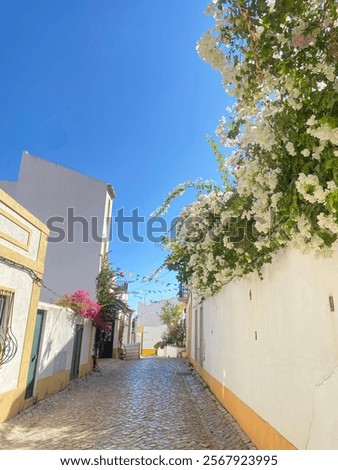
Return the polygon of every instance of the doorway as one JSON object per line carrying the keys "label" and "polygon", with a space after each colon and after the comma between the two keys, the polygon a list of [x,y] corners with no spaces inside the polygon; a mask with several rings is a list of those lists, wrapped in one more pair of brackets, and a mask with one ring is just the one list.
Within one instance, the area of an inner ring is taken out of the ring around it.
{"label": "doorway", "polygon": [[42,310],[38,310],[36,320],[33,341],[30,362],[26,390],[25,395],[25,399],[33,397],[37,367],[39,356],[43,325],[44,317],[45,312]]}

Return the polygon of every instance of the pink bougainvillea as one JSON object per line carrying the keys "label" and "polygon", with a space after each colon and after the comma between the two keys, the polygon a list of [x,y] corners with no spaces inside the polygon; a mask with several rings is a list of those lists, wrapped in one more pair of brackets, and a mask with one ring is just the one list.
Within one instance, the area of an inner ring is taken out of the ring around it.
{"label": "pink bougainvillea", "polygon": [[76,309],[78,314],[79,313],[86,318],[94,320],[99,316],[101,308],[99,304],[95,301],[91,299],[88,292],[83,290],[79,290],[74,293],[70,295],[70,301],[78,306]]}
{"label": "pink bougainvillea", "polygon": [[93,321],[94,325],[98,326],[102,328],[107,332],[109,332],[109,325],[102,320],[101,313],[102,308],[96,301],[91,299],[89,293],[83,290],[79,290],[71,294],[67,294],[61,297],[57,302],[57,304],[63,307],[72,309],[76,313],[81,315],[85,318],[89,319]]}

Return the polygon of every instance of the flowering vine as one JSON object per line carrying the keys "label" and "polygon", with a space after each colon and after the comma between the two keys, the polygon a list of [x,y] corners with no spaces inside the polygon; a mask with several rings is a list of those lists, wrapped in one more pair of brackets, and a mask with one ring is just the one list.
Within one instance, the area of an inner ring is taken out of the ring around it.
{"label": "flowering vine", "polygon": [[103,335],[111,333],[111,326],[120,311],[126,309],[127,305],[123,299],[123,289],[118,285],[116,272],[112,268],[106,255],[101,262],[101,268],[96,280],[96,294],[97,300],[91,299],[89,293],[83,290],[79,290],[71,294],[66,294],[60,297],[56,302],[57,305],[71,310],[75,313],[84,317],[92,321],[95,326],[99,327]]}
{"label": "flowering vine", "polygon": [[102,307],[95,301],[91,299],[88,292],[83,290],[79,290],[71,294],[66,294],[57,300],[57,305],[70,309],[74,312],[92,321],[94,325],[100,327],[107,332],[109,331],[109,327],[107,323],[102,319],[101,313]]}
{"label": "flowering vine", "polygon": [[[216,140],[210,139],[222,177],[223,185],[218,188],[212,186],[199,193],[196,201],[183,209],[174,240],[166,238],[163,243],[170,252],[166,261],[166,266],[177,271],[181,281],[188,282],[204,297],[215,293],[235,276],[242,276],[255,271],[261,274],[262,267],[271,260],[275,252],[288,244],[304,251],[329,256],[338,236],[338,82],[337,78],[338,40],[338,10],[335,0],[213,0],[207,7],[206,13],[213,16],[216,25],[198,41],[197,50],[200,57],[220,72],[226,92],[234,98],[234,105],[227,108],[216,130]],[[181,192],[176,190],[167,198],[168,202]]]}
{"label": "flowering vine", "polygon": [[124,274],[122,273],[118,273],[112,269],[111,265],[107,256],[102,258],[100,272],[96,280],[96,293],[97,301],[101,307],[101,316],[107,321],[114,321],[120,311],[127,308],[127,304],[124,302],[123,297],[124,289],[119,285],[118,278]]}

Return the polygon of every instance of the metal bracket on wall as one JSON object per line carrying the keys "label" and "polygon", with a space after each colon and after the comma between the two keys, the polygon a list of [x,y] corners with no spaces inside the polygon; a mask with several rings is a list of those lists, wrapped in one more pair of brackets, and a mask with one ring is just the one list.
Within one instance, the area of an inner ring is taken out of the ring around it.
{"label": "metal bracket on wall", "polygon": [[18,344],[16,339],[10,328],[8,328],[2,335],[0,332],[0,365],[3,365],[9,362],[13,359],[16,354],[18,348]]}

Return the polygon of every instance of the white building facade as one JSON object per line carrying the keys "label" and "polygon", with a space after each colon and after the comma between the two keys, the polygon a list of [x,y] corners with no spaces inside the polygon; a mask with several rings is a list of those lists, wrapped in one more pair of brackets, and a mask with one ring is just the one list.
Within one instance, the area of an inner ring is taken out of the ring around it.
{"label": "white building facade", "polygon": [[39,281],[43,275],[48,233],[47,227],[6,193],[0,189],[0,423],[13,416],[31,404],[26,394],[29,378],[29,372],[32,366],[31,353],[41,285]]}
{"label": "white building facade", "polygon": [[156,351],[155,347],[156,343],[161,342],[163,333],[166,331],[166,326],[160,321],[160,316],[163,306],[168,302],[173,305],[177,305],[181,302],[175,297],[172,298],[150,303],[150,304],[139,303],[137,311],[136,327],[136,342],[141,343],[141,354],[144,356],[155,355]]}

